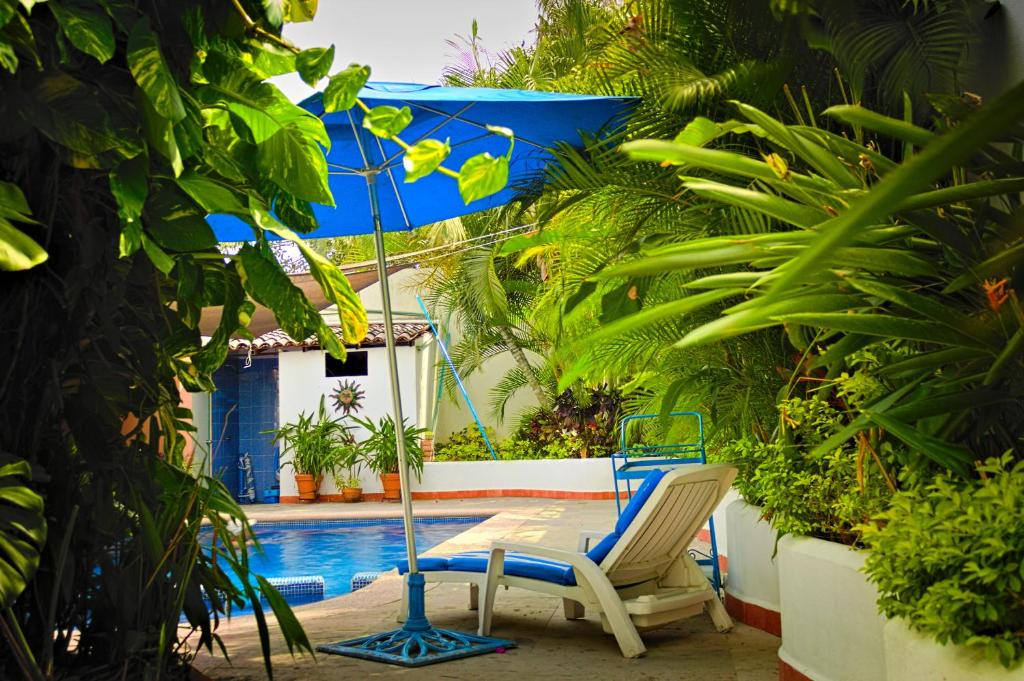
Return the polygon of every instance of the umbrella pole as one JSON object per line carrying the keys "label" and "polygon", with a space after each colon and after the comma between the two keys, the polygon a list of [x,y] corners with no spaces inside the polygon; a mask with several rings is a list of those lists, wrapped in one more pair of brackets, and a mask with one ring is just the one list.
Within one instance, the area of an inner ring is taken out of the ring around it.
{"label": "umbrella pole", "polygon": [[388,369],[395,429],[404,530],[408,564],[409,610],[404,628],[425,629],[430,626],[425,616],[423,591],[424,579],[418,569],[411,498],[410,475],[404,437],[404,418],[402,409],[397,360],[385,249],[376,180],[376,174],[368,174],[366,178],[374,227],[375,252],[382,299]]}
{"label": "umbrella pole", "polygon": [[516,645],[514,641],[481,636],[432,627],[425,616],[424,576],[418,569],[415,543],[407,453],[402,432],[404,426],[399,389],[399,380],[385,252],[375,173],[371,172],[366,175],[373,221],[378,273],[381,287],[388,366],[396,433],[396,444],[401,486],[401,498],[409,571],[407,575],[408,610],[404,624],[400,629],[318,646],[318,651],[407,666],[419,666],[512,648]]}

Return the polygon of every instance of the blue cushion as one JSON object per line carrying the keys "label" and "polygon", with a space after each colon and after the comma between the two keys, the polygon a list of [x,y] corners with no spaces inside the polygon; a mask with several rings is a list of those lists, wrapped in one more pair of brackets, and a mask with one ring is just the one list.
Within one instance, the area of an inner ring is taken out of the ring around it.
{"label": "blue cushion", "polygon": [[[418,557],[418,569],[423,572],[440,571],[444,571],[448,569],[448,563],[449,559],[446,557],[421,557]],[[402,559],[396,564],[401,575],[408,572],[408,559]]]}
{"label": "blue cushion", "polygon": [[587,552],[587,557],[595,563],[600,564],[618,541],[647,501],[665,474],[663,470],[655,469],[649,473],[622,512],[612,532],[607,535]]}
{"label": "blue cushion", "polygon": [[[568,586],[576,585],[576,580],[571,565],[563,562],[515,553],[506,553],[504,574],[540,580]],[[587,557],[595,563],[600,564],[618,541],[650,497],[666,472],[656,469],[650,472],[622,512],[613,530],[587,552]],[[419,557],[418,566],[422,572],[445,571],[486,572],[489,550],[465,552],[451,557]],[[396,563],[401,574],[408,572],[408,561],[404,559]]]}
{"label": "blue cushion", "polygon": [[[563,562],[516,553],[506,553],[503,572],[508,575],[534,579],[569,586],[576,585],[576,580],[571,565]],[[448,562],[448,569],[452,571],[485,572],[490,551],[472,551],[452,556]]]}

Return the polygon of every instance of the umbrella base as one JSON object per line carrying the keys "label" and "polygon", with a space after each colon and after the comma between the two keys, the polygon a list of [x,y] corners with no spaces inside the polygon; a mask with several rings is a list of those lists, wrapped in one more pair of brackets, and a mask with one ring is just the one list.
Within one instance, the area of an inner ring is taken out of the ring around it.
{"label": "umbrella base", "polygon": [[318,646],[317,651],[404,666],[415,667],[493,652],[499,652],[517,646],[514,641],[494,638],[435,628],[428,623],[424,611],[424,579],[422,573],[409,574],[409,612],[404,626],[400,629]]}

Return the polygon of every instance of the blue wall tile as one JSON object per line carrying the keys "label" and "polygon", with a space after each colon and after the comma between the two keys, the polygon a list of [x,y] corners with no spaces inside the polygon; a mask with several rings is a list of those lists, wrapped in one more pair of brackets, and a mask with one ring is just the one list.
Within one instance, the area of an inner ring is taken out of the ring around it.
{"label": "blue wall tile", "polygon": [[[213,396],[214,447],[213,468],[236,498],[239,492],[238,459],[241,454],[248,453],[252,464],[258,502],[262,501],[266,490],[278,486],[277,476],[279,461],[278,449],[272,442],[272,436],[260,432],[277,427],[278,404],[277,371],[277,356],[253,359],[251,366],[246,369],[241,358],[230,357],[215,374],[214,379],[218,389]],[[227,417],[223,440],[218,445],[217,441],[225,422],[225,415],[232,406],[236,407]]]}

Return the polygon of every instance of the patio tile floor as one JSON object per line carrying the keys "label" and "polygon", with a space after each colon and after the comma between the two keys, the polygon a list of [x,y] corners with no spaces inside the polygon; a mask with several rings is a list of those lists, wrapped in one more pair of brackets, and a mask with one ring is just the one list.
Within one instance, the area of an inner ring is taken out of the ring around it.
{"label": "patio tile floor", "polygon": [[[276,634],[274,644],[275,678],[292,681],[364,678],[533,680],[538,679],[597,679],[736,681],[776,681],[778,638],[738,623],[730,634],[717,634],[707,616],[690,618],[663,629],[642,633],[649,653],[636,661],[622,658],[613,638],[602,633],[599,617],[589,613],[583,621],[564,621],[560,599],[516,589],[498,592],[493,635],[517,640],[519,647],[502,654],[492,654],[415,669],[410,669],[323,654],[292,659]],[[614,522],[615,508],[613,501],[569,501],[517,497],[414,502],[416,515],[494,515],[489,519],[425,553],[439,555],[486,547],[494,540],[503,539],[575,549],[578,531],[607,528]],[[295,612],[315,645],[394,628],[401,587],[397,573],[391,572],[356,593],[296,608]],[[216,681],[245,681],[265,678],[255,626],[253,617],[237,617],[219,629],[234,663],[229,665],[223,658],[201,655],[196,661],[197,669]],[[251,518],[261,521],[401,515],[397,503],[338,504],[254,506],[247,509]],[[474,632],[477,614],[467,609],[469,591],[464,585],[428,585],[427,614],[436,626]]]}

